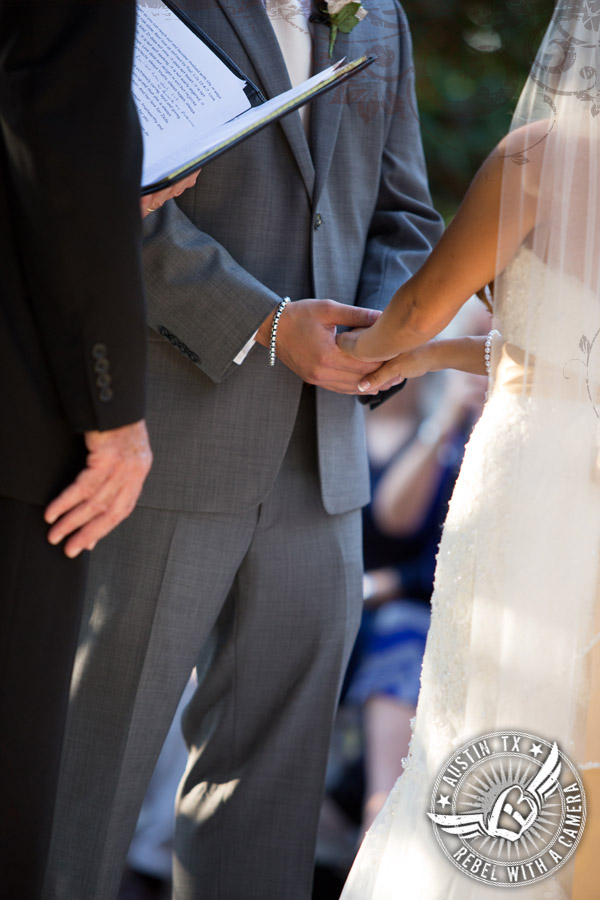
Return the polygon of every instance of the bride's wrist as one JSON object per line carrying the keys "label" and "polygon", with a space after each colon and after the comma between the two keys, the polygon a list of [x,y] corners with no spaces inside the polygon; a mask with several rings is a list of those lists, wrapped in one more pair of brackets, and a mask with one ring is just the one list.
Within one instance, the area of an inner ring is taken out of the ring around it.
{"label": "bride's wrist", "polygon": [[415,348],[412,352],[417,355],[424,368],[423,374],[429,372],[438,371],[444,367],[444,362],[440,352],[440,341],[433,340]]}
{"label": "bride's wrist", "polygon": [[395,357],[399,351],[392,350],[387,346],[386,333],[378,327],[379,319],[358,337],[354,346],[354,354],[363,361],[368,362],[384,362]]}
{"label": "bride's wrist", "polygon": [[427,348],[429,367],[429,371],[440,371],[454,368],[461,367],[457,365],[459,354],[459,347],[460,341],[438,338],[423,346]]}

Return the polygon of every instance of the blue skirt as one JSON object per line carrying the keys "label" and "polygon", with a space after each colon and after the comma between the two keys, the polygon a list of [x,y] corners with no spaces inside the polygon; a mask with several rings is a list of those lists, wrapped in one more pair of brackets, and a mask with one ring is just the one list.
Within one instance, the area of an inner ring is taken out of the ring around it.
{"label": "blue skirt", "polygon": [[394,600],[372,610],[365,610],[358,637],[356,667],[347,690],[345,701],[362,704],[373,695],[385,695],[412,706],[416,706],[419,692],[421,668],[430,618],[430,605],[423,602],[407,600]]}

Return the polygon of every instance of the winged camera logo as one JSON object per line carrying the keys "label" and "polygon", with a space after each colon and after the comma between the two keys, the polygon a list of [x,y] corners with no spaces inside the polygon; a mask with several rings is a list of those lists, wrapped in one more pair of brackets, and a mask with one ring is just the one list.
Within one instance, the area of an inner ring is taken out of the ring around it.
{"label": "winged camera logo", "polygon": [[476,880],[500,887],[530,884],[552,875],[572,856],[583,833],[586,815],[585,795],[578,772],[556,743],[522,732],[506,731],[488,734],[470,741],[453,754],[438,776],[432,796],[429,815],[439,844],[453,864]]}

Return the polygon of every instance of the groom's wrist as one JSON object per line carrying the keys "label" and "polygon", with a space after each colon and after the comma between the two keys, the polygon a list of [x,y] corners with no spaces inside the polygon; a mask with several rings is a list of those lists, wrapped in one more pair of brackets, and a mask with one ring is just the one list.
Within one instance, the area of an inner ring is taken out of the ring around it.
{"label": "groom's wrist", "polygon": [[265,347],[269,347],[273,321],[277,310],[277,306],[267,317],[259,327],[255,337],[256,342]]}

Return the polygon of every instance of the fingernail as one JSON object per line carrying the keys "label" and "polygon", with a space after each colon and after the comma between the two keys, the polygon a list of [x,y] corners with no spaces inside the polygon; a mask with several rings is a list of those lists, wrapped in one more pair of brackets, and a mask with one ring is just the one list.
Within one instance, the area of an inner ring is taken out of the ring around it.
{"label": "fingernail", "polygon": [[45,514],[44,517],[46,523],[51,525],[55,522],[57,518],[56,514],[50,516],[47,514]]}
{"label": "fingernail", "polygon": [[371,383],[367,380],[363,380],[358,386],[358,390],[362,393],[366,392],[367,391],[371,388]]}
{"label": "fingernail", "polygon": [[70,548],[65,550],[65,554],[67,557],[72,559],[78,556],[81,551],[77,549]]}
{"label": "fingernail", "polygon": [[58,545],[61,541],[62,540],[62,536],[58,535],[52,535],[47,537],[50,544],[54,546]]}

